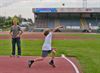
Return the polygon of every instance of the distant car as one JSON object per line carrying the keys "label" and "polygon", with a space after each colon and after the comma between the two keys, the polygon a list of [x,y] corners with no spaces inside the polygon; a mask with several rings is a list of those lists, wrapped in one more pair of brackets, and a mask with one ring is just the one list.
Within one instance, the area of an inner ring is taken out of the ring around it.
{"label": "distant car", "polygon": [[26,30],[26,27],[21,27],[21,30],[24,31]]}
{"label": "distant car", "polygon": [[27,26],[31,24],[30,22],[23,22],[19,25],[22,26]]}
{"label": "distant car", "polygon": [[100,33],[100,26],[98,26],[97,33]]}
{"label": "distant car", "polygon": [[24,22],[20,23],[20,26],[23,31],[27,31],[26,30],[29,24],[27,22]]}
{"label": "distant car", "polygon": [[2,32],[2,29],[0,29],[0,32]]}

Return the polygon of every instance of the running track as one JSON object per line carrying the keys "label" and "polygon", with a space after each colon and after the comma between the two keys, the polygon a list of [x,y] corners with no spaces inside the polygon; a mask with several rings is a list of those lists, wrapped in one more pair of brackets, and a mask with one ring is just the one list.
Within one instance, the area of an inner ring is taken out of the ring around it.
{"label": "running track", "polygon": [[[24,32],[21,37],[22,39],[29,40],[33,40],[40,39],[44,39],[43,32]],[[53,39],[57,39],[58,41],[58,39],[63,40],[68,39],[66,40],[71,39],[77,39],[88,40],[92,40],[93,38],[88,37],[90,38],[85,38],[77,36],[67,36],[64,34],[74,34],[72,33],[65,33],[61,32],[63,33],[54,33],[53,38]],[[0,40],[6,40],[11,39],[11,37],[9,33],[10,32],[0,32]],[[82,34],[84,33],[79,33]],[[84,34],[86,34],[85,32]],[[2,36],[1,37],[1,35],[2,35]]]}
{"label": "running track", "polygon": [[19,57],[21,58],[14,57],[4,56],[0,56],[0,73],[76,73],[75,69],[74,68],[68,61],[61,57],[56,57],[55,60],[56,68],[54,68],[48,64],[48,63],[50,59],[51,58],[46,58],[45,60],[41,62],[37,62],[33,64],[31,68],[28,68],[27,61],[31,59],[34,59],[34,57],[27,56],[25,57]]}

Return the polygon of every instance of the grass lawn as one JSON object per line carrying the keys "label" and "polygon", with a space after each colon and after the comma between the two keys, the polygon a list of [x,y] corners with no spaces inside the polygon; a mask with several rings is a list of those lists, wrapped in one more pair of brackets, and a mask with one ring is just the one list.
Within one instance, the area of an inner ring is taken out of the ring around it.
{"label": "grass lawn", "polygon": [[[99,70],[100,66],[100,35],[98,34],[80,34],[82,35],[78,34],[64,34],[67,36],[73,35],[74,36],[79,36],[85,38],[89,37],[92,38],[96,38],[92,40],[81,40],[83,39],[75,40],[76,39],[70,40],[53,40],[53,47],[57,48],[57,52],[56,56],[60,56],[61,54],[65,54],[66,56],[70,55],[68,56],[75,56],[79,61],[84,72],[82,73],[100,73],[100,68]],[[23,40],[21,41],[22,43],[21,42],[22,48],[22,55],[25,56],[40,56],[41,54],[41,49],[43,41],[44,40]],[[0,55],[10,55],[11,53],[11,40],[0,40]]]}

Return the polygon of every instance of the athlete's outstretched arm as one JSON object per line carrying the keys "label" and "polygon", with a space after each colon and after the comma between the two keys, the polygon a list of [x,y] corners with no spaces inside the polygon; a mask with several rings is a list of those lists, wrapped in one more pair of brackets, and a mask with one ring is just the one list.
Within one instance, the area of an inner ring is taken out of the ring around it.
{"label": "athlete's outstretched arm", "polygon": [[58,26],[52,30],[50,31],[55,32],[57,29],[62,28],[63,28],[63,26]]}

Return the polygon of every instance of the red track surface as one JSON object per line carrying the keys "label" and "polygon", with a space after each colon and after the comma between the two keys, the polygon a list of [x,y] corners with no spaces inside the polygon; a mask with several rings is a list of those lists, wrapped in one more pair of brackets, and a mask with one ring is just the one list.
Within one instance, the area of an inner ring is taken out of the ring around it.
{"label": "red track surface", "polygon": [[[31,40],[42,39],[44,38],[43,33],[44,32],[24,32],[22,36],[20,37],[23,39],[27,39]],[[91,40],[91,38],[84,38],[77,36],[66,36],[65,33],[54,33],[53,38],[54,39],[58,39],[63,40],[68,39],[66,40],[71,39],[78,39]],[[10,32],[0,32],[1,35],[2,33],[2,36],[0,36],[0,40],[3,39],[7,40],[5,39],[11,39],[11,37],[9,33]],[[74,34],[72,33],[67,33],[70,34]],[[80,32],[80,34],[81,34],[81,33]],[[5,35],[6,35],[6,36],[5,37]]]}
{"label": "red track surface", "polygon": [[31,59],[35,59],[32,57],[22,57],[18,58],[14,57],[9,57],[1,56],[0,59],[0,73],[75,73],[75,71],[71,64],[67,61],[64,59],[59,57],[58,59],[58,57],[56,58],[55,59],[56,68],[54,68],[48,64],[48,61],[51,59],[49,58],[48,58],[41,62],[37,62],[33,64],[31,68],[28,68],[27,61]]}

